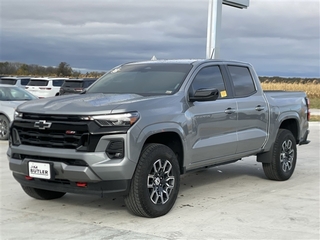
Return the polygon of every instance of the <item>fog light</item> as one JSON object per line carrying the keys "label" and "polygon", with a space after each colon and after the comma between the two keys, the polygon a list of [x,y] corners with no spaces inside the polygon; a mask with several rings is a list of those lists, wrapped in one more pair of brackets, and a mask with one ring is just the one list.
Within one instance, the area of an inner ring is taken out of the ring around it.
{"label": "fog light", "polygon": [[110,159],[122,159],[124,156],[124,143],[123,139],[114,139],[116,140],[111,140],[108,145],[106,149],[106,153]]}

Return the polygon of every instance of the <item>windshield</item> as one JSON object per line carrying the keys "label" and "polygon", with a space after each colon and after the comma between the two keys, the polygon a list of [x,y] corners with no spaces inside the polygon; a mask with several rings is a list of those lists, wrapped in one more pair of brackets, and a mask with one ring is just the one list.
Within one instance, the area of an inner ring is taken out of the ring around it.
{"label": "windshield", "polygon": [[88,89],[87,93],[133,93],[141,95],[154,95],[161,94],[168,95],[173,94],[178,91],[185,78],[191,69],[193,65],[187,64],[150,63],[152,64],[131,64],[122,66],[111,71],[102,77]]}
{"label": "windshield", "polygon": [[0,87],[0,101],[24,101],[36,99],[38,98],[27,91],[18,87]]}

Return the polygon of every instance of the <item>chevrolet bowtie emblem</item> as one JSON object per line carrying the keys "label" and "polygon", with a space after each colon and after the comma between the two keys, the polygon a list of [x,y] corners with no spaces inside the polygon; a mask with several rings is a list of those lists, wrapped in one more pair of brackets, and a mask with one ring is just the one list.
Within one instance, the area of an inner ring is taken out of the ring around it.
{"label": "chevrolet bowtie emblem", "polygon": [[46,120],[40,120],[34,123],[34,127],[36,127],[40,129],[43,129],[50,128],[52,124],[51,122],[46,122]]}

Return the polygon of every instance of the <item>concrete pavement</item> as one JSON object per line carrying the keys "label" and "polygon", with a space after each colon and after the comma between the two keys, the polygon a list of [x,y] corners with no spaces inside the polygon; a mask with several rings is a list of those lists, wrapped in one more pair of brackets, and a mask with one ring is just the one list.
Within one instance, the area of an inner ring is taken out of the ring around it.
{"label": "concrete pavement", "polygon": [[320,109],[310,109],[311,115],[320,115]]}
{"label": "concrete pavement", "polygon": [[291,179],[284,182],[270,181],[265,178],[261,164],[256,162],[254,157],[249,157],[235,163],[186,174],[182,176],[179,196],[173,209],[165,216],[154,219],[143,218],[134,216],[127,212],[123,199],[119,196],[114,196],[102,199],[98,197],[69,194],[58,200],[46,201],[35,200],[27,196],[11,175],[6,157],[7,142],[0,142],[1,201],[1,221],[0,240],[15,239],[60,239],[131,239],[269,239],[289,240],[302,239],[320,239],[319,226],[320,193],[319,182],[319,158],[320,122],[310,122],[310,145],[298,146],[298,160],[295,172]]}

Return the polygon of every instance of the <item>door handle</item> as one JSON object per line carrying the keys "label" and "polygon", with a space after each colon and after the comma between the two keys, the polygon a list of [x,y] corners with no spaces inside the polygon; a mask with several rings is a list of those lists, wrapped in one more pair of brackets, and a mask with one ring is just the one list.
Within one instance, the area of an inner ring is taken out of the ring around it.
{"label": "door handle", "polygon": [[230,114],[235,113],[235,109],[230,108],[226,108],[228,109],[225,109],[225,113],[228,114]]}
{"label": "door handle", "polygon": [[257,111],[261,111],[264,110],[264,107],[260,105],[256,106],[255,110]]}

